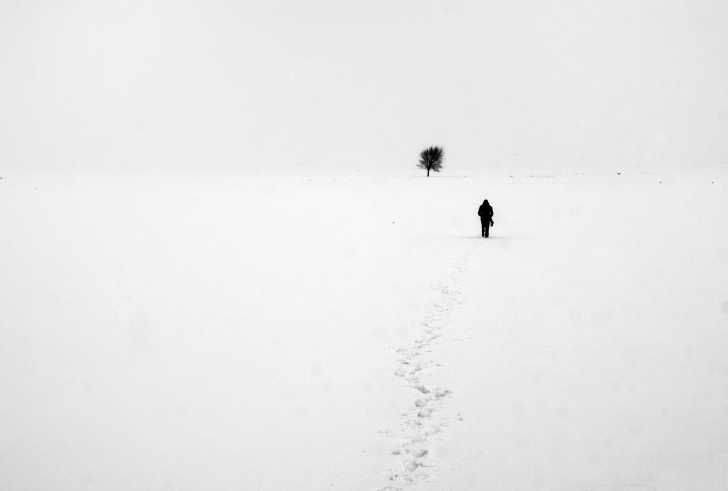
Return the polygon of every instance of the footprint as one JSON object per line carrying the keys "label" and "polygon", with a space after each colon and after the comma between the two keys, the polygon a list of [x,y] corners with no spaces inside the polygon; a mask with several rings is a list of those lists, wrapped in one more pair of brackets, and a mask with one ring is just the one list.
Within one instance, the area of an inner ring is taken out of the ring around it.
{"label": "footprint", "polygon": [[[398,361],[401,365],[393,372],[397,376],[403,378],[407,386],[411,387],[426,395],[414,401],[414,407],[401,414],[399,431],[417,435],[404,438],[401,445],[391,450],[391,454],[396,456],[409,455],[404,460],[404,473],[390,469],[390,480],[395,482],[391,486],[380,489],[383,491],[391,489],[401,491],[408,486],[425,481],[429,481],[433,478],[424,470],[417,471],[421,467],[434,467],[434,464],[422,461],[428,454],[428,450],[421,448],[431,436],[441,432],[451,424],[450,418],[446,415],[440,418],[433,417],[444,404],[442,399],[452,394],[450,390],[437,387],[429,390],[416,375],[424,369],[428,367],[427,375],[438,375],[430,372],[436,367],[443,367],[442,363],[436,363],[427,353],[440,350],[444,339],[451,340],[451,334],[444,338],[443,333],[449,332],[453,321],[451,313],[464,303],[461,293],[453,287],[460,282],[463,273],[466,269],[469,252],[451,265],[452,269],[449,274],[443,277],[443,282],[432,286],[431,290],[440,294],[439,302],[432,304],[430,308],[419,321],[419,326],[413,323],[412,328],[419,328],[422,335],[396,351],[402,356]],[[454,418],[462,421],[462,416],[459,412]]]}
{"label": "footprint", "polygon": [[419,436],[415,436],[413,437],[409,437],[404,439],[402,446],[403,447],[408,447],[416,445],[421,443],[425,443],[423,437]]}
{"label": "footprint", "polygon": [[434,426],[426,426],[428,427],[424,427],[421,431],[422,433],[425,437],[441,432],[441,428]]}
{"label": "footprint", "polygon": [[416,458],[421,458],[425,456],[429,451],[424,449],[417,449],[409,451],[410,455]]}

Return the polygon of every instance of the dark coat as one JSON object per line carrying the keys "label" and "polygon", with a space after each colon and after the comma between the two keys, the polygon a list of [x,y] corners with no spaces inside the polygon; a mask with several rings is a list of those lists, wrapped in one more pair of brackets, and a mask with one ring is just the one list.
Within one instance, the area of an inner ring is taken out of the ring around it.
{"label": "dark coat", "polygon": [[490,205],[486,199],[478,210],[478,214],[480,217],[482,222],[490,222],[494,214],[493,209]]}

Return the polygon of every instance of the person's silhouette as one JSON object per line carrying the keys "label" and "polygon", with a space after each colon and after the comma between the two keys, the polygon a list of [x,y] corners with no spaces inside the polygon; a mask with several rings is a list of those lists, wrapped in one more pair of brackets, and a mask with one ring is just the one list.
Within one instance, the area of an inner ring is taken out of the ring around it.
{"label": "person's silhouette", "polygon": [[489,229],[491,225],[495,225],[492,219],[494,213],[492,208],[487,199],[482,202],[484,203],[478,208],[478,215],[480,216],[481,224],[481,231],[482,237],[489,237]]}

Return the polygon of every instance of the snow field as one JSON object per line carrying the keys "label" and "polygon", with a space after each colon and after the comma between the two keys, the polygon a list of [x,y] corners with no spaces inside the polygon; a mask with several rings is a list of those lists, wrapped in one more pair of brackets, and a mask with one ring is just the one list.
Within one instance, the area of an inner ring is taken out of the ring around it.
{"label": "snow field", "polygon": [[[7,489],[484,489],[725,489],[728,383],[728,249],[725,174],[649,174],[608,172],[532,177],[523,172],[450,178],[367,175],[264,175],[10,176],[0,184],[2,276],[0,314],[0,419],[0,484]],[[477,207],[485,197],[495,206],[491,239],[480,239]]]}
{"label": "snow field", "polygon": [[425,288],[441,269],[439,263],[451,247],[441,238],[443,221],[432,226],[431,216],[451,217],[434,209],[426,188],[402,186],[403,179],[339,180],[335,177],[265,176],[218,177],[201,174],[184,176],[27,176],[3,180],[1,220],[3,231],[0,386],[4,395],[0,479],[4,488],[61,489],[241,489],[351,489],[379,467],[379,456],[367,452],[398,409],[399,388],[391,374],[386,351],[395,340],[407,337],[408,318],[426,303]]}
{"label": "snow field", "polygon": [[430,452],[436,454],[437,482],[422,483],[410,489],[677,490],[720,490],[728,487],[728,307],[728,228],[728,200],[723,173],[718,180],[701,174],[670,176],[635,175],[607,175],[511,180],[494,183],[499,200],[491,199],[497,210],[508,210],[495,218],[494,241],[481,241],[469,257],[460,284],[462,306],[451,313],[448,343],[433,361],[441,364],[437,381],[453,390],[452,409],[463,417],[431,443]]}

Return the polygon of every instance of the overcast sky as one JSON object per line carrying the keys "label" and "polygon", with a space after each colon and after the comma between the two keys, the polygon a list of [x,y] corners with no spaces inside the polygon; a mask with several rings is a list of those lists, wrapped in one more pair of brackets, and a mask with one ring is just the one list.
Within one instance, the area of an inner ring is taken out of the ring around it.
{"label": "overcast sky", "polygon": [[411,168],[425,145],[444,145],[451,170],[524,160],[536,163],[569,162],[628,165],[643,163],[696,165],[705,162],[728,162],[728,3],[723,0],[535,1],[301,1],[46,1],[0,0],[0,171],[25,169],[102,170],[128,169],[257,168],[291,165]]}

